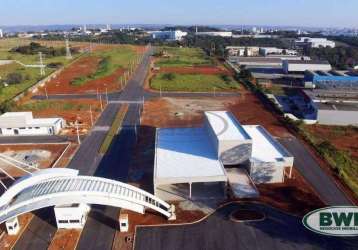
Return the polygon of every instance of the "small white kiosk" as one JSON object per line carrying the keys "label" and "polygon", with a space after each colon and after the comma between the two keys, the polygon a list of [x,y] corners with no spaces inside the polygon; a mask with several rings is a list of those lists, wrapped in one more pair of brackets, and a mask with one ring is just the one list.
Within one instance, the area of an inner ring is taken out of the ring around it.
{"label": "small white kiosk", "polygon": [[6,225],[6,227],[8,235],[17,235],[19,233],[20,229],[20,225],[17,217],[13,218],[9,220],[5,223]]}
{"label": "small white kiosk", "polygon": [[54,209],[56,220],[57,225],[58,229],[82,229],[85,225],[90,208],[91,207],[86,204],[71,204],[73,205],[61,206],[56,206]]}
{"label": "small white kiosk", "polygon": [[119,222],[120,226],[120,232],[125,233],[123,232],[128,232],[129,230],[129,225],[128,214],[120,214]]}

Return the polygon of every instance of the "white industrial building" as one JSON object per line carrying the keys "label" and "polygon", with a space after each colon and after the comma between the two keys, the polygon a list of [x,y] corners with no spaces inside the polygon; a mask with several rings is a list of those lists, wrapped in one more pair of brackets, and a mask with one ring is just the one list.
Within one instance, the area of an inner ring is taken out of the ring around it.
{"label": "white industrial building", "polygon": [[316,61],[312,60],[308,61],[304,60],[284,60],[282,64],[283,70],[286,74],[291,73],[303,73],[306,71],[330,71],[332,70],[332,66],[330,65],[328,61]]}
{"label": "white industrial building", "polygon": [[333,48],[336,46],[335,42],[328,40],[326,39],[328,38],[314,38],[304,37],[300,37],[299,39],[295,41],[296,46],[299,47],[308,47],[313,48],[328,47]]}
{"label": "white industrial building", "polygon": [[[247,186],[247,181],[251,180],[255,183],[282,183],[286,175],[292,171],[293,163],[293,157],[263,128],[259,126],[242,126],[239,122],[230,112],[221,111],[205,112],[205,122],[202,127],[194,128],[178,128],[158,129],[156,136],[155,157],[153,183],[155,195],[165,200],[202,199],[223,197],[226,192],[226,187],[230,182],[230,176],[224,167],[239,168],[248,173],[246,178],[233,178],[237,181],[239,179],[246,180],[242,187]],[[253,183],[252,191],[256,190]],[[241,186],[235,183],[236,187]],[[242,192],[247,193],[247,189]]]}
{"label": "white industrial building", "polygon": [[298,55],[298,52],[295,50],[284,49],[273,47],[261,47],[259,51],[260,54],[264,56],[273,55],[289,55],[293,56]]}
{"label": "white industrial building", "polygon": [[0,116],[0,136],[23,136],[46,135],[54,135],[59,134],[61,130],[65,125],[64,119],[60,118],[36,118],[38,119],[33,118],[32,112],[9,112]]}
{"label": "white industrial building", "polygon": [[3,32],[1,28],[0,31],[0,38],[3,38]]}
{"label": "white industrial building", "polygon": [[195,34],[198,36],[213,36],[228,37],[232,37],[233,33],[229,31],[212,31],[210,32],[196,32]]}
{"label": "white industrial building", "polygon": [[226,50],[229,56],[247,56],[251,57],[254,56],[258,56],[260,48],[258,47],[253,47],[235,46],[228,46],[227,45]]}
{"label": "white industrial building", "polygon": [[157,39],[173,41],[179,41],[183,39],[189,33],[179,30],[175,30],[171,31],[157,31],[147,32],[151,34],[153,39]]}

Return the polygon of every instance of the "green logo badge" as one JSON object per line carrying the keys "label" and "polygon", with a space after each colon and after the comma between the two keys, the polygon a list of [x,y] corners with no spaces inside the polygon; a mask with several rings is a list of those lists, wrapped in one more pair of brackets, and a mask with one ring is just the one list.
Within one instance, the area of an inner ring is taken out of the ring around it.
{"label": "green logo badge", "polygon": [[329,207],[316,210],[306,215],[303,219],[303,223],[306,228],[314,232],[325,235],[346,237],[349,236],[358,236],[358,207],[350,206],[336,206],[332,207]]}

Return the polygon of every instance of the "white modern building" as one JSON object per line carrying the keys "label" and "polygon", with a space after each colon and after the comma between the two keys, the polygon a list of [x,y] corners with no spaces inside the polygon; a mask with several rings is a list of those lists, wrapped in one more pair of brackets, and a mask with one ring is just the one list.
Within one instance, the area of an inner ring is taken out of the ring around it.
{"label": "white modern building", "polygon": [[303,73],[306,71],[330,71],[332,70],[332,66],[326,61],[316,61],[312,60],[308,61],[302,60],[284,60],[282,64],[283,70],[286,74],[291,73]]}
{"label": "white modern building", "polygon": [[284,49],[273,47],[261,47],[260,50],[260,54],[264,56],[273,55],[289,55],[293,56],[298,55],[298,52],[295,50]]}
{"label": "white modern building", "polygon": [[9,112],[0,116],[0,136],[23,136],[46,135],[54,135],[59,134],[61,130],[65,125],[64,119],[60,118],[33,118],[32,112]]}
{"label": "white modern building", "polygon": [[260,48],[258,47],[253,47],[235,46],[228,46],[227,45],[226,50],[229,56],[247,56],[251,57],[254,56],[258,56]]}
{"label": "white modern building", "polygon": [[3,32],[1,28],[0,31],[0,38],[3,38]]}
{"label": "white modern building", "polygon": [[232,37],[233,33],[229,31],[212,31],[210,32],[196,32],[195,34],[198,36],[213,36],[228,37]]}
{"label": "white modern building", "polygon": [[[156,136],[154,171],[153,181],[155,195],[165,200],[206,199],[223,197],[226,193],[226,188],[230,180],[225,167],[242,169],[247,174],[247,178],[238,178],[246,181],[242,186],[247,186],[247,180],[251,180],[255,183],[282,183],[286,177],[292,172],[293,158],[265,129],[259,126],[242,126],[239,122],[230,112],[222,111],[205,112],[205,122],[202,127],[194,128],[178,128],[158,129]],[[235,183],[236,187],[241,186]]]}
{"label": "white modern building", "polygon": [[175,30],[171,31],[155,31],[147,32],[151,34],[153,39],[157,39],[173,41],[179,41],[183,39],[189,33],[179,30]]}
{"label": "white modern building", "polygon": [[300,37],[299,39],[295,41],[296,46],[299,47],[309,47],[313,48],[326,47],[334,48],[336,45],[334,41],[327,40],[327,38],[314,38],[304,37]]}

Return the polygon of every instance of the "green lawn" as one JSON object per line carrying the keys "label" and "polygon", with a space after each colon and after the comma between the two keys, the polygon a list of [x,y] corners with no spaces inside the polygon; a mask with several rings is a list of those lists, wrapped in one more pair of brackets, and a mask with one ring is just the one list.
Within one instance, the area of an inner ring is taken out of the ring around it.
{"label": "green lawn", "polygon": [[80,111],[86,111],[86,112],[90,109],[90,105],[85,103],[84,104],[72,103],[63,101],[53,100],[44,100],[38,101],[31,101],[27,103],[20,106],[15,107],[12,111],[30,111],[28,110],[35,111],[42,111],[52,109],[50,110],[67,111],[75,110]]}
{"label": "green lawn", "polygon": [[183,67],[187,66],[206,65],[212,65],[212,61],[211,61],[209,56],[207,56],[203,50],[199,48],[190,48],[168,47],[162,47],[157,49],[157,53],[159,51],[164,51],[168,56],[169,54],[169,58],[161,58],[156,62],[156,66],[159,67]]}
{"label": "green lawn", "polygon": [[[7,65],[0,66],[0,76],[2,80],[6,79],[9,73],[20,73],[23,77],[23,81],[18,84],[13,84],[6,87],[4,86],[0,86],[0,103],[13,98],[17,95],[33,85],[40,80],[44,78],[44,76],[40,76],[40,70],[36,68],[25,68],[17,64],[11,64]],[[46,69],[46,75],[51,74],[54,70]]]}
{"label": "green lawn", "polygon": [[212,75],[190,74],[173,74],[174,76],[173,80],[169,80],[164,76],[167,74],[158,74],[151,80],[150,85],[152,89],[166,91],[175,91],[198,92],[211,92],[215,90],[217,91],[221,91],[236,90],[240,89],[240,84],[231,77],[227,76],[226,80],[220,75]]}
{"label": "green lawn", "polygon": [[[6,79],[9,73],[20,73],[23,77],[22,83],[10,85],[6,87],[0,85],[0,103],[2,103],[13,98],[53,72],[56,70],[54,69],[46,68],[45,71],[46,75],[41,77],[39,68],[28,68],[24,67],[16,63],[6,65],[0,65],[0,76],[2,80]],[[13,47],[20,46],[28,45],[32,40],[13,38],[15,39],[4,39],[0,40],[0,60],[15,60],[19,61],[24,64],[39,64],[39,55],[24,55],[19,53],[9,52]],[[54,57],[48,57],[44,56],[43,59],[44,64],[55,63],[61,63],[65,65],[69,64],[72,60],[67,60],[64,56]]]}

